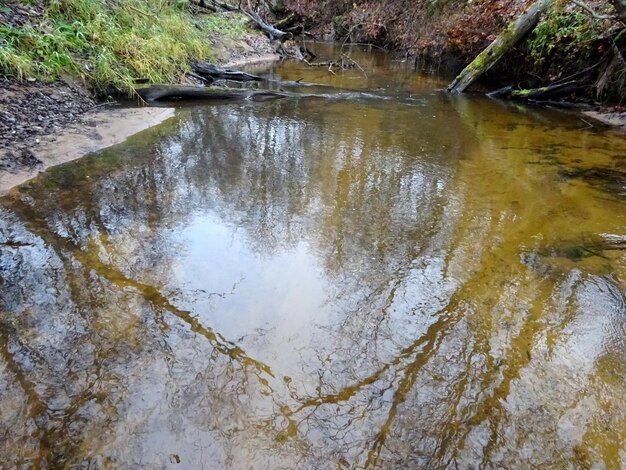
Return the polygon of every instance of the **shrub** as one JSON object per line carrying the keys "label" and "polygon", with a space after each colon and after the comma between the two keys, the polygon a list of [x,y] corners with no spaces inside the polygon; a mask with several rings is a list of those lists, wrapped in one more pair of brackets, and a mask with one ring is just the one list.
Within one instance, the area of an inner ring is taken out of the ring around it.
{"label": "shrub", "polygon": [[534,30],[528,43],[531,58],[539,65],[544,63],[550,59],[557,50],[561,62],[569,63],[573,66],[586,63],[592,51],[592,43],[601,35],[602,29],[601,22],[595,20],[585,13],[577,9],[568,8],[566,2],[557,2]]}

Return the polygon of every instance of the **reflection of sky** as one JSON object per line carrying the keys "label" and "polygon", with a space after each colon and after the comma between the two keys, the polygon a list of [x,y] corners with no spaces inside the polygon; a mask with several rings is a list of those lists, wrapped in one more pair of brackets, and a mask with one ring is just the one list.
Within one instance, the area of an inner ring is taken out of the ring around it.
{"label": "reflection of sky", "polygon": [[245,232],[225,223],[214,214],[204,214],[198,216],[178,232],[174,232],[171,236],[176,241],[184,240],[184,250],[172,265],[173,276],[167,288],[184,292],[203,292],[184,297],[194,297],[192,309],[204,323],[211,325],[228,339],[247,345],[245,337],[263,335],[263,343],[245,349],[260,360],[272,362],[279,369],[291,369],[300,349],[308,346],[317,325],[327,322],[329,314],[327,300],[329,288],[319,261],[304,241],[290,248],[266,254],[256,251],[252,251]]}

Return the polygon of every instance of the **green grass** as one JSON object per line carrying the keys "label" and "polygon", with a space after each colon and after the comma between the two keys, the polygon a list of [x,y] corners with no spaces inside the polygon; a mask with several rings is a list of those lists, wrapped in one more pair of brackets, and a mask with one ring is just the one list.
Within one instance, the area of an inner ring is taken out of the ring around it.
{"label": "green grass", "polygon": [[92,89],[100,95],[123,91],[131,94],[137,79],[154,83],[179,82],[189,69],[191,61],[212,59],[208,36],[217,32],[238,38],[245,30],[245,18],[237,15],[190,15],[187,0],[49,0],[46,4],[45,15],[39,24],[19,28],[8,25],[0,25],[0,73],[21,78],[51,79],[66,74],[78,76]]}

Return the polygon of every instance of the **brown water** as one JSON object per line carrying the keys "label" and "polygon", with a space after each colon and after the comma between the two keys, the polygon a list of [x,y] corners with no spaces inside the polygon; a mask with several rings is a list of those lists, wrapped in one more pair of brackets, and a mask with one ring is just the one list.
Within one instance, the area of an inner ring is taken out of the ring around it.
{"label": "brown water", "polygon": [[354,54],[368,74],[355,70],[336,74],[291,63],[274,68],[275,75],[333,86],[301,88],[327,97],[184,107],[178,117],[104,152],[55,168],[0,201],[0,467],[276,469],[403,468],[626,468],[626,203],[623,183],[626,142],[621,135],[588,126],[578,115],[476,98],[446,96],[441,83],[380,55]]}

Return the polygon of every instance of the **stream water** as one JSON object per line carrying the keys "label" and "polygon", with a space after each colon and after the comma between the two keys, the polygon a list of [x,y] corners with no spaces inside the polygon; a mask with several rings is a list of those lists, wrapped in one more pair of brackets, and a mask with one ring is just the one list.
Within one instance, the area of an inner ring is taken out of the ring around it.
{"label": "stream water", "polygon": [[624,184],[626,141],[619,133],[590,126],[580,115],[469,96],[448,96],[442,89],[445,83],[380,54],[351,50],[366,76],[357,68],[343,72],[288,63],[270,66],[273,76],[320,85],[292,84],[289,89],[322,97],[182,106],[176,117],[107,150],[49,170],[0,200],[0,468],[231,468],[235,469],[442,468],[626,468],[626,195]]}

